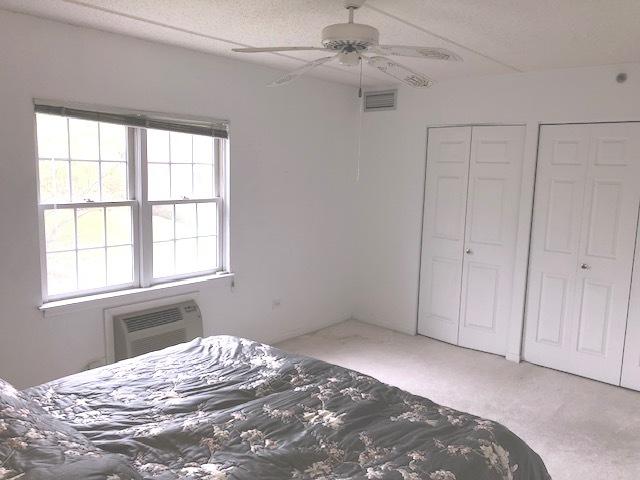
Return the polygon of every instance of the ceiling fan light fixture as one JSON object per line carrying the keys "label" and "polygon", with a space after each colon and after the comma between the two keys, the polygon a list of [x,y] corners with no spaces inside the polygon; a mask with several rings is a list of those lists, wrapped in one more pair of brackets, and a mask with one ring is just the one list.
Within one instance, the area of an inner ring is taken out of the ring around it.
{"label": "ceiling fan light fixture", "polygon": [[345,51],[338,54],[338,60],[341,65],[350,67],[354,67],[360,65],[361,55],[356,51],[347,52]]}
{"label": "ceiling fan light fixture", "polygon": [[363,50],[371,46],[379,44],[379,33],[377,29],[369,25],[353,23],[342,23],[326,26],[322,32],[322,45],[328,49],[340,51],[344,49],[353,50]]}

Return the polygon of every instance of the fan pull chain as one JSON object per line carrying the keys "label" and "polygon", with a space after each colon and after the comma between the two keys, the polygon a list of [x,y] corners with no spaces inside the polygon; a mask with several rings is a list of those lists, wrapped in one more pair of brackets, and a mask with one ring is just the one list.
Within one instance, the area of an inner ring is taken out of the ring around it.
{"label": "fan pull chain", "polygon": [[363,70],[363,62],[361,57],[360,59],[360,69],[359,88],[358,97],[361,98],[362,98],[362,90]]}
{"label": "fan pull chain", "polygon": [[358,184],[360,177],[360,165],[361,155],[362,133],[363,114],[364,108],[362,92],[362,58],[360,61],[360,74],[359,99],[358,130],[357,156],[356,163],[356,178],[355,180]]}
{"label": "fan pull chain", "polygon": [[363,105],[361,100],[360,103],[359,121],[358,138],[358,147],[357,151],[356,170],[356,183],[358,183],[360,179],[360,167],[361,155],[362,133],[362,127]]}

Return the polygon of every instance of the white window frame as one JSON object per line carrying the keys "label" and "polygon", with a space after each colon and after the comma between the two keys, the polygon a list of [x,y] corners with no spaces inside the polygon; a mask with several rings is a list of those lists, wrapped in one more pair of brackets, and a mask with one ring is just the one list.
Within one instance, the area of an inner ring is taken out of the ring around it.
{"label": "white window frame", "polygon": [[[39,232],[42,299],[44,304],[63,300],[78,299],[100,294],[150,287],[192,278],[228,273],[229,269],[228,232],[228,206],[225,200],[228,188],[227,167],[229,148],[228,139],[213,137],[215,151],[213,168],[215,173],[214,196],[205,198],[192,198],[157,200],[148,200],[147,176],[146,127],[127,126],[127,166],[128,174],[127,185],[129,200],[115,201],[64,202],[44,204],[40,202],[40,157],[36,155],[36,174]],[[48,290],[46,238],[45,229],[45,210],[66,209],[75,211],[80,208],[118,207],[116,206],[130,206],[132,216],[133,279],[130,283],[80,290],[59,294],[49,295]],[[198,203],[215,203],[217,207],[217,222],[218,268],[180,274],[154,279],[153,268],[152,206],[158,205],[197,204]],[[34,112],[34,130],[37,136],[36,116]],[[71,162],[70,158],[60,159],[69,162],[69,169]],[[71,193],[71,175],[69,175],[70,189]]]}
{"label": "white window frame", "polygon": [[[215,173],[214,197],[156,200],[149,200],[148,195],[146,137],[146,129],[136,129],[137,139],[137,150],[136,169],[139,173],[136,185],[136,198],[140,199],[140,205],[141,213],[139,225],[141,241],[139,245],[139,255],[141,259],[140,278],[140,287],[147,287],[194,277],[208,275],[225,271],[226,259],[224,254],[225,238],[225,210],[223,206],[222,187],[225,182],[221,165],[226,163],[227,150],[224,146],[225,140],[213,137],[215,151],[213,168]],[[154,279],[153,272],[152,206],[160,205],[197,204],[195,203],[215,203],[217,207],[218,229],[217,235],[218,250],[217,254],[220,266],[216,269],[180,274]]]}

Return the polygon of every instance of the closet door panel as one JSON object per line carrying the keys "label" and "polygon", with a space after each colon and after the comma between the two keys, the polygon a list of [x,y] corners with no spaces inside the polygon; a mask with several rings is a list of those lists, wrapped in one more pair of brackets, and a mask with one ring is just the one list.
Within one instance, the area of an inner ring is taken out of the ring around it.
{"label": "closet door panel", "polygon": [[[476,336],[480,332],[495,335],[497,327],[497,307],[499,291],[500,267],[492,264],[485,264],[478,262],[471,261],[465,262],[464,273],[464,306],[463,329],[474,329]],[[460,345],[472,347],[474,342],[467,340],[466,345],[461,337]]]}
{"label": "closet door panel", "polygon": [[502,355],[506,352],[506,339],[511,307],[511,291],[516,243],[523,149],[525,128],[521,126],[482,126],[473,127],[466,220],[462,288],[461,318],[459,336],[459,345]]}
{"label": "closet door panel", "polygon": [[640,200],[640,124],[630,123],[626,124],[600,124],[591,126],[591,141],[585,193],[585,217],[583,221],[578,272],[578,294],[575,301],[578,312],[571,366],[574,373],[610,383],[619,384],[627,321],[638,212]]}
{"label": "closet door panel", "polygon": [[[622,124],[570,125],[544,126],[541,131],[530,263],[530,276],[526,323],[525,358],[532,362],[611,383],[619,384],[622,360],[640,195],[638,186],[640,159],[640,127],[637,123]],[[545,287],[544,282],[549,278],[557,279],[559,290]],[[554,183],[563,187],[563,194],[552,194]],[[569,144],[574,144],[575,156],[567,155]],[[560,162],[556,153],[563,152]],[[564,227],[558,218],[565,218]]]}
{"label": "closet door panel", "polygon": [[530,257],[525,334],[524,356],[527,361],[554,368],[568,364],[574,317],[574,302],[582,218],[582,206],[584,202],[584,184],[586,176],[590,138],[589,125],[543,125],[540,131],[539,149],[534,204]]}
{"label": "closet door panel", "polygon": [[566,276],[541,273],[538,287],[540,292],[538,297],[538,315],[536,318],[535,341],[549,345],[558,346],[562,344],[565,328],[566,310],[570,300],[570,280]]}
{"label": "closet door panel", "polygon": [[462,251],[464,243],[465,216],[468,182],[469,154],[471,135],[471,127],[429,128],[427,160],[420,283],[418,323],[418,333],[452,343],[457,343],[460,301],[460,290],[462,267]]}
{"label": "closet door panel", "polygon": [[627,324],[622,370],[621,381],[622,386],[640,391],[640,234],[636,233],[636,238],[635,259],[632,277],[632,283],[630,297],[630,303]]}

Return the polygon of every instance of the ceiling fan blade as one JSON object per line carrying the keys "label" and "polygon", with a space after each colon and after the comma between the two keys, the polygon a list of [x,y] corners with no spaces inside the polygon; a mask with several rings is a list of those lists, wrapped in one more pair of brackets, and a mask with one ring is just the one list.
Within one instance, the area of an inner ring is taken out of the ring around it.
{"label": "ceiling fan blade", "polygon": [[462,61],[462,58],[456,54],[448,50],[441,48],[424,47],[414,46],[384,45],[378,45],[369,49],[369,50],[382,55],[414,57],[448,61]]}
{"label": "ceiling fan blade", "polygon": [[430,87],[434,82],[424,75],[413,71],[412,70],[389,59],[381,56],[367,57],[368,64],[376,68],[382,72],[391,76],[399,80],[406,85],[417,88],[423,88]]}
{"label": "ceiling fan blade", "polygon": [[267,86],[271,86],[270,87],[283,85],[291,82],[310,70],[314,68],[324,64],[333,59],[337,57],[335,55],[327,57],[323,57],[308,63],[299,68],[294,70],[279,78]]}
{"label": "ceiling fan blade", "polygon": [[299,47],[260,47],[252,48],[254,47],[246,48],[235,48],[231,51],[242,53],[253,53],[272,52],[295,51],[308,51],[319,50],[326,51],[327,49],[320,47],[306,47],[303,46]]}

